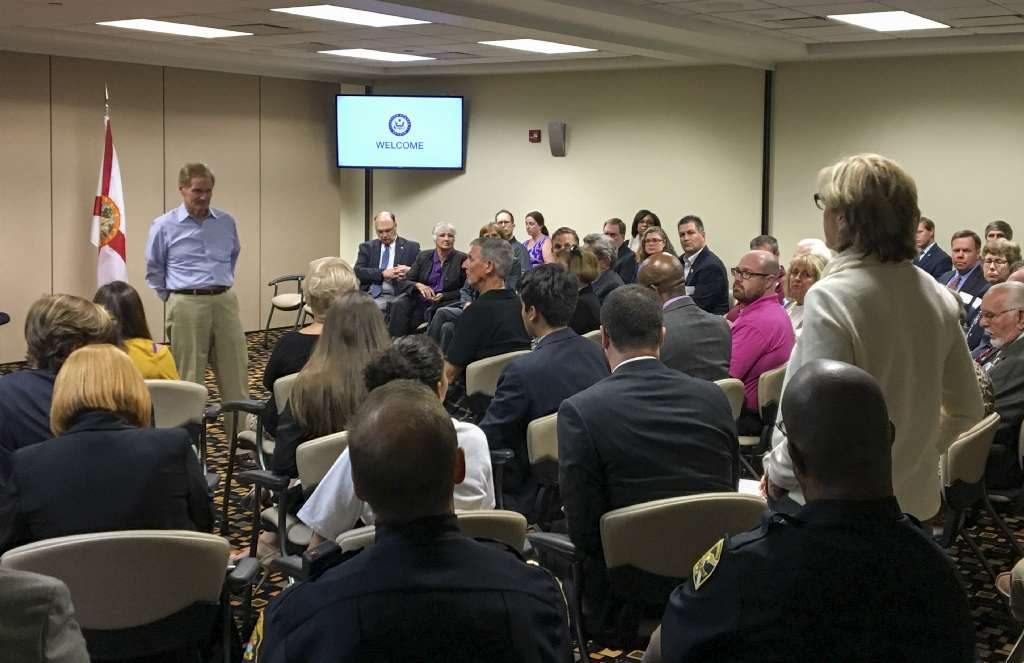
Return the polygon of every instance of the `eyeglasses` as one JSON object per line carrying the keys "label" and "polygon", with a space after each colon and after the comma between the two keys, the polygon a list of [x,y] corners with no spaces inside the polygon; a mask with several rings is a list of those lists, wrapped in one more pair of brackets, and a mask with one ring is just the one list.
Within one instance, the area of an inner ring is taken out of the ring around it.
{"label": "eyeglasses", "polygon": [[1021,310],[1020,307],[1006,309],[998,312],[985,311],[985,310],[980,311],[979,316],[982,320],[989,321],[1008,312]]}
{"label": "eyeglasses", "polygon": [[772,276],[776,276],[775,274],[761,273],[753,272],[747,269],[731,268],[730,272],[735,279],[743,280],[747,280],[755,276],[767,277]]}
{"label": "eyeglasses", "polygon": [[824,211],[827,207],[822,196],[818,193],[813,194],[813,199],[814,203],[818,209]]}
{"label": "eyeglasses", "polygon": [[1010,262],[1008,260],[1000,258],[986,258],[982,263],[987,266],[990,265],[1006,265]]}

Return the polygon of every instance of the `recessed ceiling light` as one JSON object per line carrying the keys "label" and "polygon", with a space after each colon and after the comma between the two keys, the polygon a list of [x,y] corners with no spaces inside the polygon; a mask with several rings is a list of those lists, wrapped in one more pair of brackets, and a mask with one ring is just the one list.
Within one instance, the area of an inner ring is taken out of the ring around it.
{"label": "recessed ceiling light", "polygon": [[194,25],[146,19],[131,19],[114,21],[98,22],[97,25],[186,36],[205,38],[216,38],[246,36],[251,36],[252,33],[220,29]]}
{"label": "recessed ceiling light", "polygon": [[949,28],[950,26],[910,13],[903,11],[889,11],[851,14],[828,15],[827,18],[881,32]]}
{"label": "recessed ceiling light", "polygon": [[367,49],[341,49],[339,50],[333,50],[317,51],[320,53],[344,57],[365,59],[381,61],[395,62],[433,60],[436,58],[400,53],[396,53]]}
{"label": "recessed ceiling light", "polygon": [[320,19],[374,27],[388,27],[425,24],[430,22],[426,21],[373,12],[330,5],[315,5],[311,6],[271,9],[271,11],[286,13]]}
{"label": "recessed ceiling light", "polygon": [[545,54],[562,54],[573,53],[592,52],[597,49],[594,49],[534,39],[513,39],[509,40],[481,41],[477,43],[488,45]]}

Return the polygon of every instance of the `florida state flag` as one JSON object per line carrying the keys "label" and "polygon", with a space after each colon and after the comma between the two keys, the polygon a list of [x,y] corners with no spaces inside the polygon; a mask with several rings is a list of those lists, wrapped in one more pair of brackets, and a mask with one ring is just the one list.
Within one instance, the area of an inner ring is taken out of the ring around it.
{"label": "florida state flag", "polygon": [[104,120],[105,128],[104,152],[100,172],[97,194],[94,201],[91,234],[91,243],[98,248],[97,269],[97,281],[100,286],[115,280],[127,281],[126,256],[126,219],[121,177],[117,155],[113,143],[108,99]]}

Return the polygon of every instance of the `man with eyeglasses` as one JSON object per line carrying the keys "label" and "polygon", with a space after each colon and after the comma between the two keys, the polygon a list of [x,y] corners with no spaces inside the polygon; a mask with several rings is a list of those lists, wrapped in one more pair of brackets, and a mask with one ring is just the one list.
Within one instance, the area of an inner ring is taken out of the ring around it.
{"label": "man with eyeglasses", "polygon": [[[515,224],[513,215],[508,209],[501,209],[495,214],[494,223],[505,240],[509,241],[513,249],[514,257],[519,263],[521,267],[519,274],[525,274],[530,268],[530,262],[529,255],[525,246],[515,238],[514,233]],[[511,283],[507,286],[514,290],[517,290],[518,277],[515,283]]]}
{"label": "man with eyeglasses", "polygon": [[397,231],[397,221],[393,212],[381,211],[372,219],[377,239],[361,243],[359,247],[354,271],[360,282],[361,289],[373,297],[381,311],[386,311],[390,302],[408,286],[403,280],[420,251],[419,243],[399,237]]}
{"label": "man with eyeglasses", "polygon": [[995,489],[1020,487],[1023,478],[1018,461],[1018,434],[1024,415],[1024,342],[1021,338],[1024,333],[1024,283],[1009,281],[991,287],[983,297],[979,315],[979,324],[989,333],[992,350],[978,357],[978,361],[987,372],[993,384],[997,411],[1001,420],[990,452],[986,474],[986,484]]}
{"label": "man with eyeglasses", "polygon": [[771,253],[757,250],[746,253],[731,272],[734,278],[732,295],[743,307],[732,328],[732,343],[729,375],[744,382],[745,401],[738,425],[739,435],[759,435],[763,426],[757,403],[758,378],[765,372],[787,363],[795,342],[794,330],[788,316],[775,294],[775,288],[779,275],[779,263]]}

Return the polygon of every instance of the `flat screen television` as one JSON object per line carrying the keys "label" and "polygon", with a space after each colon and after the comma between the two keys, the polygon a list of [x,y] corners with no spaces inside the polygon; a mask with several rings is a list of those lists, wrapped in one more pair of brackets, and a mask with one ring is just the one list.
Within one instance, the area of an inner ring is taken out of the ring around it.
{"label": "flat screen television", "polygon": [[346,168],[463,170],[464,166],[464,99],[460,96],[413,96],[349,95],[339,94],[336,99],[337,147],[337,166]]}

